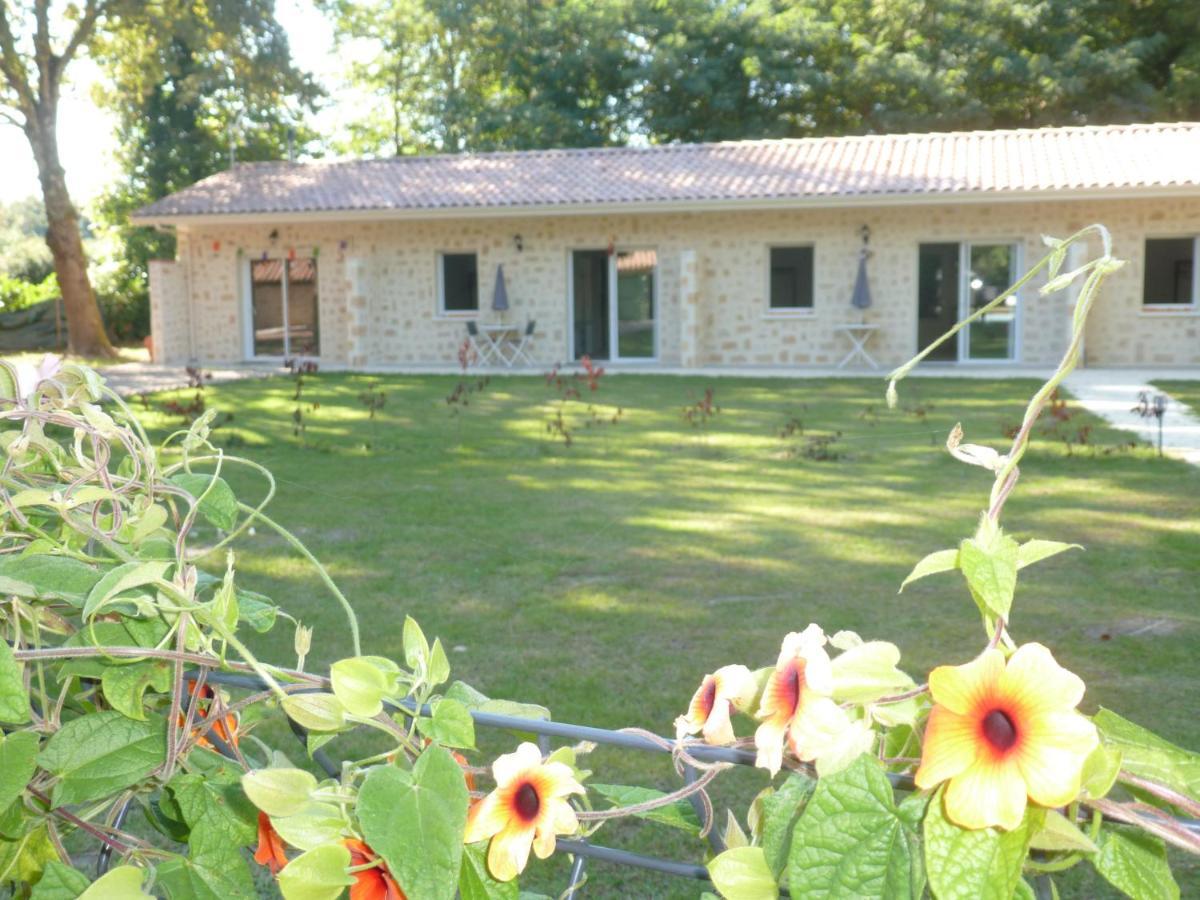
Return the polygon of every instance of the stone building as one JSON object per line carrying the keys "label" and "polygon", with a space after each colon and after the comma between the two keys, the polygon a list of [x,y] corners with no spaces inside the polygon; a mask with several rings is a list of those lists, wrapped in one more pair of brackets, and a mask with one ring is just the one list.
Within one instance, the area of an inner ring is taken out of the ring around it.
{"label": "stone building", "polygon": [[[1110,279],[1085,336],[1088,365],[1200,365],[1200,123],[895,135],[418,157],[363,161],[241,164],[139,210],[134,221],[175,231],[178,257],[151,266],[152,333],[156,361],[215,363],[314,357],[325,367],[455,366],[470,323],[487,336],[534,323],[529,354],[535,366],[590,357],[644,368],[831,366],[844,359],[855,335],[882,366],[902,362],[964,315],[991,300],[1044,253],[1042,234],[1064,237],[1093,222],[1105,223],[1126,266]],[[1067,341],[1071,294],[1040,295],[1043,276],[938,351],[940,364],[1041,365],[1056,361]],[[871,303],[863,310],[850,303],[864,249]],[[502,269],[508,309],[493,309],[496,281]]]}

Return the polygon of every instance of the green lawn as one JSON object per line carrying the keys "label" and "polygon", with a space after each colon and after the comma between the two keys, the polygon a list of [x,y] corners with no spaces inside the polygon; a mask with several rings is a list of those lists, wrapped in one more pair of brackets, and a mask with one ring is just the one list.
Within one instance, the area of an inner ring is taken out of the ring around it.
{"label": "green lawn", "polygon": [[[1166,393],[1172,398],[1189,406],[1193,412],[1200,414],[1200,380],[1155,380],[1153,385]],[[1171,411],[1168,406],[1167,416],[1169,422]]]}
{"label": "green lawn", "polygon": [[[991,485],[986,472],[954,462],[941,447],[948,430],[962,420],[968,440],[1001,446],[1034,382],[914,379],[901,385],[901,410],[885,409],[882,380],[800,381],[611,376],[591,395],[605,417],[621,409],[620,423],[588,426],[583,405],[572,402],[564,415],[575,424],[575,444],[568,448],[545,431],[556,397],[541,378],[496,378],[461,411],[446,405],[454,377],[380,377],[322,374],[304,379],[305,443],[292,435],[293,384],[285,378],[210,388],[209,404],[234,415],[217,439],[274,470],[280,486],[272,511],[324,559],[364,617],[365,651],[398,655],[405,613],[446,642],[456,674],[490,695],[545,703],[559,719],[608,727],[639,726],[666,733],[703,674],[734,660],[757,667],[774,661],[782,634],[810,623],[897,641],[918,680],[935,664],[964,662],[980,650],[982,634],[973,604],[955,575],[930,578],[897,597],[896,588],[916,560],[971,533]],[[1062,430],[1092,421],[1090,445],[1069,449],[1055,439],[1040,439],[1023,464],[1023,478],[1004,515],[1014,535],[1078,542],[1086,547],[1024,572],[1012,623],[1017,640],[1041,640],[1089,684],[1084,707],[1112,706],[1178,743],[1200,748],[1197,585],[1200,581],[1200,470],[1138,450],[1105,451],[1127,440],[1082,415]],[[238,557],[243,577],[318,628],[313,655],[322,664],[350,653],[340,612],[293,553],[260,530]],[[588,896],[697,896],[698,886],[595,865]],[[663,761],[608,752],[594,755],[595,780],[673,785]],[[599,838],[648,852],[691,852],[670,834],[622,822]],[[713,386],[720,411],[705,425],[688,425],[681,412]],[[838,431],[832,460],[811,460],[801,452],[808,435]],[[717,798],[738,790],[739,811],[765,781],[759,773],[740,773]],[[386,405],[373,425],[357,397],[373,382],[387,392]],[[291,632],[282,626],[262,646],[273,659],[291,659]],[[566,871],[559,865],[531,883],[556,896]],[[1067,895],[1103,896],[1095,880],[1075,878]],[[246,500],[260,494],[253,479],[236,475],[232,482]],[[791,420],[803,423],[804,435],[779,436]],[[157,431],[172,425],[167,415],[149,415]],[[512,740],[499,735],[488,747],[504,750]],[[1200,890],[1194,866],[1184,887]]]}

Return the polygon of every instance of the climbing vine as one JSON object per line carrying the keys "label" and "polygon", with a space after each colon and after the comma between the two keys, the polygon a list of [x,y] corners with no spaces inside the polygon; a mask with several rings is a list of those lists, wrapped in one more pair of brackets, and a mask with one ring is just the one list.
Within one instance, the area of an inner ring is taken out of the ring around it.
{"label": "climbing vine", "polygon": [[[304,544],[266,512],[276,490],[269,470],[215,446],[211,409],[155,446],[125,403],[90,368],[69,364],[32,370],[0,362],[0,881],[37,898],[246,898],[255,896],[255,866],[270,874],[288,900],[383,897],[512,900],[530,860],[552,855],[562,837],[589,837],[612,819],[634,816],[702,838],[713,887],[729,900],[809,896],[974,898],[1052,896],[1054,875],[1084,863],[1132,897],[1178,897],[1164,848],[1200,852],[1200,838],[1186,819],[1200,817],[1200,759],[1106,709],[1087,717],[1078,710],[1087,686],[1055,660],[1052,648],[1021,632],[1016,607],[1019,573],[1073,546],[1044,537],[1018,542],[1000,523],[1037,419],[1079,357],[1084,322],[1105,277],[1118,267],[1103,227],[1092,226],[1061,242],[1013,287],[971,317],[982,317],[1045,270],[1047,294],[1079,283],[1070,347],[1057,371],[1034,397],[1006,452],[970,443],[957,427],[946,444],[955,459],[990,472],[993,484],[976,529],[956,546],[930,552],[900,586],[956,571],[982,625],[980,655],[941,664],[920,681],[904,671],[896,644],[846,631],[827,634],[816,624],[782,634],[774,659],[733,663],[701,678],[689,703],[682,697],[673,740],[642,732],[643,739],[670,751],[686,782],[670,794],[595,781],[584,766],[588,743],[547,751],[521,737],[495,760],[478,759],[474,722],[484,713],[545,720],[546,709],[491,697],[454,678],[444,646],[408,617],[397,657],[365,654],[354,606]],[[318,672],[306,666],[315,635],[288,610],[243,586],[241,571],[260,532],[273,532],[304,559],[344,615],[351,655]],[[730,815],[716,836],[707,789],[728,765],[700,752],[708,744],[751,753],[765,784],[741,818]],[[292,628],[295,659],[260,660],[252,635]],[[1076,270],[1061,272],[1068,245],[1098,238],[1103,252]],[[263,490],[253,503],[235,493],[228,474],[237,467],[259,476]],[[271,721],[286,722],[300,742],[269,741]],[[892,373],[888,397],[921,357]],[[691,798],[707,813],[701,820],[681,801]],[[214,573],[199,563],[222,560]]]}

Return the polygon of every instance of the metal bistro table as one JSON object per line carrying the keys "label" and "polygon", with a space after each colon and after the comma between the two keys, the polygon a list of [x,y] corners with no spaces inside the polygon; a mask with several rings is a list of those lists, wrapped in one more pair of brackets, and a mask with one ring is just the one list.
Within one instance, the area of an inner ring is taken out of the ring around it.
{"label": "metal bistro table", "polygon": [[844,368],[853,361],[860,359],[874,369],[878,369],[877,363],[870,355],[865,346],[874,333],[881,327],[877,324],[857,323],[843,323],[834,326],[834,331],[845,334],[852,346],[850,350],[837,365],[839,369]]}
{"label": "metal bistro table", "polygon": [[516,325],[497,323],[491,324],[481,324],[477,326],[486,348],[484,353],[485,361],[489,362],[495,360],[509,368],[513,367],[521,329]]}

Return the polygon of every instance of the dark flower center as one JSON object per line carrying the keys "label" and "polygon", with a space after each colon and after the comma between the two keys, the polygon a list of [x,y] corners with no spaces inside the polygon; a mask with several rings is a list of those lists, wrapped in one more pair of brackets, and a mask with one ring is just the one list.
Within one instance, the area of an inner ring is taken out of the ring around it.
{"label": "dark flower center", "polygon": [[805,663],[799,659],[789,663],[783,682],[784,693],[786,700],[788,714],[792,715],[799,705],[804,685],[804,677]]}
{"label": "dark flower center", "polygon": [[1017,741],[1017,730],[1014,723],[1007,713],[998,709],[994,709],[985,716],[982,723],[982,730],[985,738],[996,750],[1005,751],[1011,748]]}
{"label": "dark flower center", "polygon": [[519,787],[514,796],[514,805],[519,816],[527,822],[534,820],[540,808],[540,799],[536,790],[531,783],[526,782]]}
{"label": "dark flower center", "polygon": [[709,679],[704,688],[701,699],[701,710],[703,715],[707,718],[714,706],[715,702],[717,685],[715,679]]}

